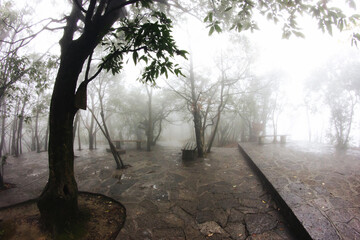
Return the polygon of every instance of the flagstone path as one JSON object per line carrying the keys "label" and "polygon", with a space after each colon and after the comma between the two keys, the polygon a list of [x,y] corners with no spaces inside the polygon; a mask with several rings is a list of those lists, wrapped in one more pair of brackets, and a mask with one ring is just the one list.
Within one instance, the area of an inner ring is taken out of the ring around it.
{"label": "flagstone path", "polygon": [[[85,150],[75,152],[75,169],[79,190],[102,193],[121,202],[127,208],[127,217],[125,225],[118,236],[118,240],[137,239],[186,239],[190,240],[211,239],[296,239],[279,213],[278,209],[270,194],[263,186],[259,179],[246,162],[237,148],[216,148],[206,158],[184,163],[181,159],[180,148],[166,148],[160,147],[151,152],[128,150],[124,157],[124,161],[132,166],[124,170],[115,170],[115,164],[110,154],[101,149],[93,151]],[[0,207],[6,206],[39,196],[47,180],[47,153],[28,153],[19,158],[9,158],[5,170],[5,182],[16,183],[17,187],[0,192]]]}

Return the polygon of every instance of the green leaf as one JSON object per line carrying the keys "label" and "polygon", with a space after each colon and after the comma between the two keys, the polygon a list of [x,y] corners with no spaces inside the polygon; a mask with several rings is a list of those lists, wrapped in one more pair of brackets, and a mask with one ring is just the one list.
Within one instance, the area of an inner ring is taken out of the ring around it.
{"label": "green leaf", "polygon": [[222,30],[219,25],[216,24],[214,25],[216,32],[220,33]]}
{"label": "green leaf", "polygon": [[213,33],[215,29],[214,26],[211,26],[209,31],[209,35],[210,37]]}
{"label": "green leaf", "polygon": [[231,10],[232,8],[233,7],[229,7],[227,8],[226,8],[224,12],[227,12]]}
{"label": "green leaf", "polygon": [[133,53],[133,59],[135,66],[137,64],[138,54],[136,51]]}
{"label": "green leaf", "polygon": [[213,13],[211,11],[208,16],[209,17],[209,21],[212,22],[213,22]]}
{"label": "green leaf", "polygon": [[305,38],[305,36],[302,32],[296,31],[293,30],[292,32],[296,37]]}
{"label": "green leaf", "polygon": [[344,27],[344,23],[342,19],[340,19],[338,25],[340,31],[342,31]]}
{"label": "green leaf", "polygon": [[285,39],[289,39],[291,35],[291,32],[289,31],[284,31],[282,35],[282,38]]}
{"label": "green leaf", "polygon": [[327,21],[325,21],[325,25],[327,30],[330,35],[332,35],[332,27],[331,22]]}

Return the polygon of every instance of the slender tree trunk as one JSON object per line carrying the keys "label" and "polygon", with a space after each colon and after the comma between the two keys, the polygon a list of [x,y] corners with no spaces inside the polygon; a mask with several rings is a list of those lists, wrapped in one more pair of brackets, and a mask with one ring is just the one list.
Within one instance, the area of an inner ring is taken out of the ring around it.
{"label": "slender tree trunk", "polygon": [[190,77],[189,75],[191,85],[192,105],[192,111],[195,131],[195,135],[198,153],[198,157],[202,158],[203,156],[204,158],[204,133],[202,127],[202,120],[200,112],[200,108],[198,105],[198,100],[195,93],[195,78],[194,74],[193,65],[192,55],[190,53]]}
{"label": "slender tree trunk", "polygon": [[100,113],[103,123],[104,129],[101,125],[95,116],[92,110],[90,109],[89,109],[91,112],[93,116],[101,131],[103,132],[104,136],[108,142],[109,146],[115,161],[117,166],[117,169],[120,169],[125,167],[120,156],[111,140],[105,121],[104,115],[102,111]]}
{"label": "slender tree trunk", "polygon": [[17,153],[18,155],[22,154],[22,133],[24,118],[25,109],[27,101],[28,100],[26,96],[22,106],[19,118],[19,124],[17,132],[17,149]]}
{"label": "slender tree trunk", "polygon": [[80,129],[80,121],[78,121],[77,133],[78,137],[78,150],[82,150],[81,145]]}
{"label": "slender tree trunk", "polygon": [[18,152],[16,146],[16,140],[18,124],[18,119],[17,112],[18,112],[17,110],[13,120],[12,132],[11,143],[11,155],[13,155],[17,157],[18,156]]}
{"label": "slender tree trunk", "polygon": [[216,122],[214,128],[210,137],[208,145],[207,152],[210,153],[212,145],[214,141],[218,128],[221,117],[221,113],[223,108],[224,100],[224,83],[225,77],[223,72],[223,74],[221,83],[220,96],[220,102],[218,107],[217,112]]}
{"label": "slender tree trunk", "polygon": [[47,151],[48,151],[48,139],[49,135],[48,137],[49,133],[49,121],[46,122],[48,122],[47,124],[46,133],[45,131],[44,146],[44,150]]}
{"label": "slender tree trunk", "polygon": [[18,155],[22,154],[22,133],[24,117],[22,115],[19,119],[19,124],[17,134],[17,138],[16,145],[17,143],[16,149],[17,147],[17,153]]}
{"label": "slender tree trunk", "polygon": [[1,103],[2,111],[3,112],[1,117],[2,119],[1,130],[1,134],[0,151],[0,157],[2,157],[4,152],[2,151],[4,151],[5,143],[5,132],[6,116],[6,108],[5,101],[2,105]]}
{"label": "slender tree trunk", "polygon": [[0,159],[0,189],[4,188],[4,167],[6,159],[6,156],[2,156]]}
{"label": "slender tree trunk", "polygon": [[38,130],[39,114],[40,111],[38,107],[37,107],[36,111],[35,124],[35,135],[36,145],[36,149],[37,153],[40,153],[40,147],[41,149],[40,145],[39,136]]}
{"label": "slender tree trunk", "polygon": [[97,131],[94,131],[93,140],[94,138],[94,148],[97,149]]}
{"label": "slender tree trunk", "polygon": [[36,149],[35,138],[34,131],[32,128],[31,135],[31,151],[35,151]]}
{"label": "slender tree trunk", "polygon": [[221,114],[221,112],[218,112],[218,114],[216,122],[213,130],[208,143],[207,153],[210,153],[211,151],[212,146],[217,132],[220,120]]}
{"label": "slender tree trunk", "polygon": [[92,115],[90,121],[90,126],[88,131],[89,145],[89,149],[92,150],[94,149],[94,137],[95,133],[94,128],[94,118]]}
{"label": "slender tree trunk", "polygon": [[158,133],[154,139],[152,144],[153,146],[157,144],[156,143],[160,136],[162,131],[162,121],[164,120],[160,119],[159,122],[159,129]]}
{"label": "slender tree trunk", "polygon": [[147,136],[147,151],[151,151],[151,147],[153,140],[153,128],[152,123],[153,125],[152,114],[152,89],[151,87],[150,91],[146,85],[146,88],[148,96],[148,117],[146,134]]}
{"label": "slender tree trunk", "polygon": [[79,120],[79,113],[78,111],[75,117],[73,129],[73,143],[75,140],[76,132]]}

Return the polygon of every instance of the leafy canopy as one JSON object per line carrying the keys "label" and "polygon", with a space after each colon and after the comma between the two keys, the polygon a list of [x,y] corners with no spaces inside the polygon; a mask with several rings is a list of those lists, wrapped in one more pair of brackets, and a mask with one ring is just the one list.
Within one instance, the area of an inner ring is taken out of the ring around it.
{"label": "leafy canopy", "polygon": [[112,29],[111,33],[101,42],[108,53],[102,60],[100,67],[115,74],[120,72],[123,67],[126,54],[131,54],[135,65],[142,61],[145,65],[144,71],[142,75],[142,81],[154,83],[157,77],[164,74],[168,78],[168,72],[174,73],[178,76],[183,74],[178,64],[174,64],[171,59],[178,55],[186,58],[187,51],[178,49],[171,34],[172,22],[164,13],[156,11],[146,15],[137,16],[133,19],[125,18],[121,20],[120,27]]}
{"label": "leafy canopy", "polygon": [[[211,1],[212,9],[205,18],[204,22],[208,23],[209,31],[210,36],[214,31],[221,32],[220,23],[238,31],[250,30],[252,31],[258,29],[257,23],[254,19],[254,12],[256,11],[275,23],[281,22],[283,25],[283,38],[287,39],[292,35],[299,37],[304,37],[303,33],[298,25],[297,18],[304,13],[308,14],[316,20],[320,29],[325,32],[326,31],[331,35],[334,27],[338,28],[340,31],[354,27],[360,22],[360,14],[354,14],[350,16],[346,16],[341,8],[332,6],[332,0],[321,0],[317,1],[307,0],[259,0],[255,1],[251,0],[227,0],[223,1],[216,0]],[[351,8],[356,9],[356,5],[354,0],[346,0],[346,4]],[[354,33],[352,43],[356,44],[360,39],[360,33]]]}

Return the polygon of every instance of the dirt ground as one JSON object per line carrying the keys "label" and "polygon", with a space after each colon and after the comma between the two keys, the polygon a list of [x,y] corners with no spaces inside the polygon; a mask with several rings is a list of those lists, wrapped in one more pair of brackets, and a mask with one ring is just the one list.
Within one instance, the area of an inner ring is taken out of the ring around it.
{"label": "dirt ground", "polygon": [[[100,195],[85,193],[80,193],[79,196],[80,220],[71,231],[58,239],[84,239],[88,240],[107,239],[115,239],[117,235],[124,223],[126,214],[125,209],[121,204],[107,197]],[[45,240],[52,239],[49,233],[43,231],[40,222],[40,215],[35,200],[31,200],[24,203],[18,204],[13,206],[0,209],[0,239],[3,240],[21,240]]]}

